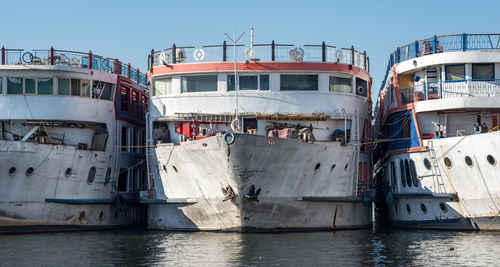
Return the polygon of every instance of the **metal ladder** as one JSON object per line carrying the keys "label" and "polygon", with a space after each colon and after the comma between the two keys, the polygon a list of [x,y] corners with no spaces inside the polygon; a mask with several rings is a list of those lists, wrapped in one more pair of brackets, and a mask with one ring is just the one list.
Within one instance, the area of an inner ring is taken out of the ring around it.
{"label": "metal ladder", "polygon": [[435,151],[433,147],[433,141],[429,139],[427,144],[432,166],[432,168],[433,176],[436,178],[435,181],[437,184],[437,193],[445,193],[446,189],[443,180],[439,166]]}

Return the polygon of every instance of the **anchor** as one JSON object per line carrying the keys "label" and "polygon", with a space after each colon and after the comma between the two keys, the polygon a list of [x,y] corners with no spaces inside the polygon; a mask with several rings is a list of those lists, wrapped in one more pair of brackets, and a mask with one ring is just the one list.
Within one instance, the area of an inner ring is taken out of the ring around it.
{"label": "anchor", "polygon": [[226,188],[222,187],[221,189],[224,196],[224,199],[222,201],[224,202],[228,200],[236,198],[237,196],[234,191],[230,185],[227,185]]}
{"label": "anchor", "polygon": [[256,190],[254,185],[252,185],[247,195],[246,193],[244,196],[245,197],[248,199],[252,200],[256,202],[259,202],[258,198],[257,198],[261,191],[261,188],[260,188]]}

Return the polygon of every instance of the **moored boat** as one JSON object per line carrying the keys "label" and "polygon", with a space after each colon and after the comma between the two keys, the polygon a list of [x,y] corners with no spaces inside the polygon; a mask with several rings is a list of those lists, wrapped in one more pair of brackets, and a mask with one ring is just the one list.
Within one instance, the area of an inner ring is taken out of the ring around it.
{"label": "moored boat", "polygon": [[0,171],[0,232],[44,231],[86,229],[100,229],[129,226],[139,223],[144,210],[137,201],[138,193],[145,178],[143,174],[144,149],[140,146],[144,137],[144,113],[147,103],[146,76],[119,61],[88,53],[50,49],[38,50],[6,49],[2,47],[0,71]]}
{"label": "moored boat", "polygon": [[148,228],[170,230],[259,231],[362,228],[371,226],[371,209],[369,198],[372,188],[370,147],[360,143],[370,136],[370,91],[371,81],[368,70],[368,57],[352,48],[344,49],[324,44],[304,46],[281,44],[253,44],[253,35],[250,46],[215,45],[196,47],[175,47],[160,51],[151,51],[150,63],[151,94],[147,127],[148,131],[149,193],[143,195],[142,202],[148,204]]}
{"label": "moored boat", "polygon": [[500,221],[496,219],[500,211],[500,172],[496,163],[500,149],[500,133],[498,129],[498,117],[500,113],[500,77],[499,34],[458,34],[433,37],[413,42],[398,49],[391,54],[385,80],[382,85],[374,118],[378,142],[374,155],[376,163],[376,178],[384,184],[383,190],[390,222],[397,227],[441,229],[485,230],[500,230]]}

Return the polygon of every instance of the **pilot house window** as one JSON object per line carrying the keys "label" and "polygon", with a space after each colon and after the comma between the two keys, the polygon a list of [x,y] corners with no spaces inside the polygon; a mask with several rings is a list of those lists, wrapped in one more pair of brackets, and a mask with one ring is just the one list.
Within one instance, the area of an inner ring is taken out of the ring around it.
{"label": "pilot house window", "polygon": [[280,90],[318,90],[318,75],[297,75],[281,74],[280,77]]}
{"label": "pilot house window", "polygon": [[454,80],[465,80],[465,66],[464,64],[461,64],[457,65],[446,65],[445,67],[446,75],[446,79],[447,81]]}
{"label": "pilot house window", "polygon": [[129,112],[130,98],[129,88],[125,87],[121,87],[120,94],[120,111],[125,112]]}
{"label": "pilot house window", "polygon": [[195,76],[183,76],[181,79],[181,89],[182,93],[189,92],[200,92],[213,91],[217,91],[217,75],[199,75]]}
{"label": "pilot house window", "polygon": [[9,77],[11,78],[7,78],[7,93],[10,94],[23,94],[23,79],[21,78],[13,78]]}
{"label": "pilot house window", "polygon": [[153,90],[152,94],[153,96],[160,95],[167,95],[172,94],[172,85],[171,87],[172,82],[172,78],[170,76],[169,78],[159,79],[154,80],[153,86]]}
{"label": "pilot house window", "polygon": [[349,78],[330,76],[329,83],[329,91],[336,92],[351,93],[352,91],[352,80],[353,79]]}
{"label": "pilot house window", "polygon": [[475,80],[491,80],[495,79],[495,65],[493,64],[472,64],[472,79]]}

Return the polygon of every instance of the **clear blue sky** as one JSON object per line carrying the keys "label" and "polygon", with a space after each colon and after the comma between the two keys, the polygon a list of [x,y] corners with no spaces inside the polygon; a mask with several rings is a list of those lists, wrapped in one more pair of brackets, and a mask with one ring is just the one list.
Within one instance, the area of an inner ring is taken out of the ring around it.
{"label": "clear blue sky", "polygon": [[[0,44],[8,48],[43,49],[52,45],[57,49],[84,51],[92,50],[96,54],[116,58],[145,70],[148,54],[152,48],[159,49],[170,47],[172,43],[197,46],[221,43],[225,38],[224,32],[230,33],[234,29],[247,32],[242,42],[249,43],[249,28],[255,27],[255,43],[267,43],[274,39],[278,42],[297,44],[319,44],[323,42],[340,47],[349,47],[353,44],[358,51],[366,50],[371,60],[371,74],[374,81],[373,94],[377,95],[389,55],[395,48],[416,40],[436,35],[459,33],[499,33],[500,1],[442,1],[438,0],[402,1],[333,1],[276,1],[270,0],[240,1],[236,0],[226,1],[207,0],[203,1],[128,1],[92,0],[78,1],[22,0],[10,1],[2,0],[0,21]],[[182,20],[182,44],[179,38]]]}

